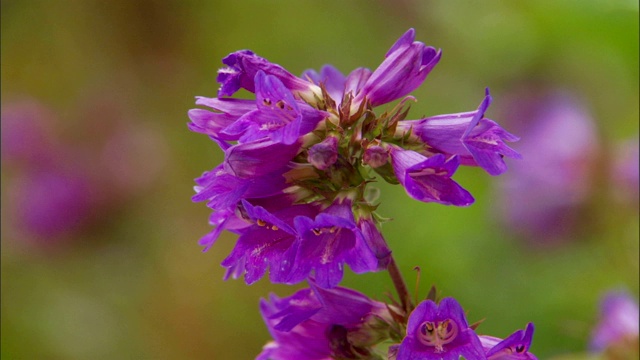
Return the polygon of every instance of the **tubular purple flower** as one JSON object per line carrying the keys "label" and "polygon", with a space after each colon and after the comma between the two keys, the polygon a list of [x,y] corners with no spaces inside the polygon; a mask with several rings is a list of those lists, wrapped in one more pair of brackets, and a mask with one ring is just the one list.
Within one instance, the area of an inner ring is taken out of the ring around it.
{"label": "tubular purple flower", "polygon": [[[260,303],[260,310],[266,324],[274,340],[266,345],[257,360],[286,360],[290,359],[311,360],[324,360],[334,358],[338,355],[346,355],[355,351],[359,353],[367,351],[350,342],[348,336],[343,336],[358,330],[363,326],[363,322],[372,314],[380,318],[389,318],[388,311],[384,304],[370,299],[361,293],[342,287],[338,287],[328,290],[315,286],[314,281],[309,281],[311,288],[302,289],[291,296],[284,298],[279,298],[272,294],[267,302],[264,298]],[[342,334],[340,341],[335,341],[336,333]],[[338,333],[337,328],[343,331]]]}
{"label": "tubular purple flower", "polygon": [[213,112],[202,109],[192,109],[188,111],[188,115],[191,121],[188,125],[190,130],[212,136],[225,141],[235,141],[239,139],[239,136],[234,136],[221,132],[226,128],[231,125],[244,115],[249,112],[256,109],[255,101],[251,100],[231,99],[226,98],[222,99],[214,98],[197,97],[196,104],[210,107],[219,112]]}
{"label": "tubular purple flower", "polygon": [[312,99],[314,94],[320,96],[321,92],[319,88],[311,83],[293,75],[279,65],[272,63],[248,50],[241,50],[230,54],[222,60],[226,66],[218,71],[217,81],[222,84],[218,92],[218,97],[227,96],[231,96],[242,87],[251,92],[255,92],[255,75],[261,70],[268,74],[276,77],[289,89],[295,94],[306,99]]}
{"label": "tubular purple flower", "polygon": [[263,139],[239,144],[229,147],[225,154],[225,159],[223,164],[225,171],[240,178],[245,178],[258,177],[272,172],[288,164],[299,151],[301,146],[300,143],[286,144],[275,142],[269,139]]}
{"label": "tubular purple flower", "polygon": [[275,283],[287,283],[292,284],[299,281],[290,281],[292,267],[296,256],[296,248],[293,244],[299,235],[293,226],[294,218],[300,216],[315,216],[317,209],[311,205],[294,205],[271,213],[263,207],[251,205],[248,201],[241,201],[246,212],[249,221],[253,224],[242,231],[231,254],[222,262],[222,266],[228,269],[225,279],[231,276],[236,278],[245,271],[245,282],[250,285],[260,279],[270,266],[269,280]]}
{"label": "tubular purple flower", "polygon": [[425,202],[435,202],[446,205],[465,206],[472,204],[474,200],[470,193],[450,178],[459,166],[459,161],[456,156],[447,159],[441,154],[437,154],[429,158],[410,150],[404,150],[394,146],[390,151],[393,169],[397,179],[405,188],[408,195],[417,200]]}
{"label": "tubular purple flower", "polygon": [[323,65],[319,74],[314,69],[309,69],[304,72],[302,76],[303,78],[307,78],[315,84],[324,86],[325,89],[331,98],[335,101],[337,105],[341,104],[345,90],[346,77],[337,69],[330,65]]}
{"label": "tubular purple flower", "polygon": [[[387,268],[391,259],[391,251],[382,235],[378,229],[374,220],[371,216],[363,216],[357,220],[357,225],[362,235],[362,239],[366,245],[368,249],[370,249],[376,258],[378,262],[376,269],[374,271],[382,270]],[[353,265],[351,265],[354,272],[358,273],[372,271],[368,267],[364,266],[362,271],[357,271],[358,269]]]}
{"label": "tubular purple flower", "polygon": [[362,89],[367,82],[372,73],[370,69],[364,68],[357,68],[350,73],[345,81],[345,85],[344,94],[348,94],[350,93],[354,96],[360,93]]}
{"label": "tubular purple flower", "polygon": [[483,116],[492,101],[487,88],[486,95],[477,110],[469,112],[454,114],[440,115],[419,120],[407,120],[399,121],[397,126],[396,135],[401,136],[409,132],[430,147],[435,152],[450,155],[458,155],[463,165],[479,166],[492,175],[498,175],[506,171],[507,167],[503,160],[503,156],[519,159],[521,155],[506,145],[505,141],[512,142],[520,139],[501,128],[497,123]]}
{"label": "tubular purple flower", "polygon": [[300,216],[294,220],[295,228],[299,235],[298,252],[296,258],[296,265],[291,280],[293,282],[298,282],[308,278],[313,269],[315,275],[315,280],[319,287],[330,288],[335,287],[343,277],[343,263],[348,264],[355,272],[378,271],[378,258],[365,242],[356,224],[352,210],[352,201],[346,198],[336,200],[332,205],[313,218]]}
{"label": "tubular purple flower", "polygon": [[528,323],[525,330],[519,330],[510,335],[504,340],[490,336],[479,336],[481,342],[486,352],[487,360],[537,360],[536,356],[532,354],[528,351],[531,345],[534,329],[533,323]]}
{"label": "tubular purple flower", "polygon": [[260,139],[268,135],[274,141],[289,145],[297,141],[299,137],[314,130],[320,121],[329,116],[326,112],[315,109],[303,102],[296,101],[293,95],[282,83],[277,77],[266,74],[261,70],[255,76],[256,94],[256,109],[245,114],[236,121],[224,129],[223,133],[233,136],[243,134],[240,138],[240,143]]}
{"label": "tubular purple flower", "polygon": [[361,91],[354,100],[354,104],[358,104],[367,99],[373,107],[390,102],[405,96],[422,84],[426,77],[439,61],[441,56],[441,51],[434,48],[415,41],[415,29],[409,29],[404,35],[400,37],[385,55],[385,59],[366,81]]}
{"label": "tubular purple flower", "polygon": [[462,308],[454,298],[443,298],[438,305],[430,300],[423,301],[414,309],[409,318],[406,336],[402,341],[397,353],[397,360],[458,360],[461,356],[468,360],[487,360],[478,337],[473,330],[469,327]]}
{"label": "tubular purple flower", "polygon": [[196,193],[192,198],[193,201],[208,201],[207,206],[213,209],[219,209],[234,208],[241,198],[260,198],[280,194],[287,185],[283,173],[287,170],[286,166],[261,176],[249,178],[239,178],[231,174],[224,170],[223,165],[219,166],[210,171],[205,172],[203,175],[195,180],[198,185],[195,187]]}

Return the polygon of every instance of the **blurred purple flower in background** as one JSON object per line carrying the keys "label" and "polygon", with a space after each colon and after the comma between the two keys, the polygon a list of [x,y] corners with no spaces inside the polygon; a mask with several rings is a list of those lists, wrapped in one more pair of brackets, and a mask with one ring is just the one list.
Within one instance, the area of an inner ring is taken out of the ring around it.
{"label": "blurred purple flower in background", "polygon": [[127,203],[132,195],[140,192],[158,178],[165,161],[165,149],[163,140],[154,129],[138,124],[131,124],[116,111],[101,113],[102,102],[92,103],[91,111],[78,111],[90,136],[84,137],[79,141],[73,141],[54,131],[57,119],[51,110],[33,99],[4,103],[2,109],[2,159],[3,173],[7,180],[7,219],[19,240],[39,246],[53,245],[69,240],[89,226],[104,222],[112,211]]}
{"label": "blurred purple flower in background", "polygon": [[2,105],[1,130],[1,150],[3,166],[15,167],[41,165],[51,161],[52,151],[58,146],[52,133],[53,129],[53,115],[50,110],[33,100],[25,99]]}
{"label": "blurred purple flower in background", "polygon": [[95,216],[95,208],[99,202],[95,187],[87,173],[81,170],[50,167],[29,169],[12,179],[8,189],[10,213],[12,223],[30,235],[29,239],[35,241],[41,245],[47,245],[48,240],[69,234],[86,226]]}
{"label": "blurred purple flower in background", "polygon": [[504,176],[497,192],[501,203],[501,219],[509,228],[523,236],[533,244],[554,243],[569,232],[575,224],[578,211],[587,200],[593,185],[592,175],[597,164],[600,148],[597,132],[594,122],[581,104],[565,93],[553,92],[538,96],[516,96],[514,101],[507,108],[505,118],[516,120],[511,126],[521,133],[528,134],[515,147],[522,155],[523,161],[513,163],[510,172]]}
{"label": "blurred purple flower in background", "polygon": [[617,144],[613,152],[611,179],[613,192],[616,199],[621,202],[627,202],[637,207],[639,201],[640,191],[640,155],[638,138],[627,140]]}
{"label": "blurred purple flower in background", "polygon": [[602,352],[612,348],[615,351],[621,351],[626,350],[631,351],[635,348],[637,357],[640,320],[638,304],[627,292],[619,291],[613,291],[606,294],[601,301],[599,322],[593,330],[591,338],[590,347],[591,351]]}
{"label": "blurred purple flower in background", "polygon": [[483,100],[477,110],[463,113],[440,115],[417,120],[399,121],[397,131],[401,133],[407,133],[420,139],[426,144],[432,152],[444,154],[448,156],[458,155],[462,164],[470,166],[479,166],[492,175],[499,175],[508,170],[502,157],[506,156],[511,158],[520,159],[522,156],[504,143],[519,141],[518,137],[506,131],[492,120],[485,118],[485,114],[491,102],[491,98],[488,88]]}

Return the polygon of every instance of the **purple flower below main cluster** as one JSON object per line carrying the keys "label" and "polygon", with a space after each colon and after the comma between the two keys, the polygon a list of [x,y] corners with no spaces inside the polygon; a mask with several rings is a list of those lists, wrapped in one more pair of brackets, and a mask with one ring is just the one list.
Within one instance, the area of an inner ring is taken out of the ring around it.
{"label": "purple flower below main cluster", "polygon": [[365,345],[373,334],[368,332],[368,323],[379,323],[391,318],[385,304],[372,300],[360,293],[346,288],[338,287],[328,290],[317,286],[310,280],[310,288],[300,290],[291,296],[282,299],[272,294],[269,301],[262,300],[260,305],[261,313],[274,340],[265,345],[257,360],[287,360],[291,359],[308,360],[321,360],[335,358],[367,358],[369,351]]}
{"label": "purple flower below main cluster", "polygon": [[427,300],[419,304],[409,317],[406,336],[400,345],[395,347],[391,350],[396,353],[396,360],[457,360],[462,357],[467,360],[538,360],[535,356],[528,351],[531,345],[534,328],[532,323],[528,324],[526,330],[518,330],[504,340],[489,336],[478,336],[468,324],[463,310],[459,303],[453,298],[444,298],[437,304],[431,300]]}

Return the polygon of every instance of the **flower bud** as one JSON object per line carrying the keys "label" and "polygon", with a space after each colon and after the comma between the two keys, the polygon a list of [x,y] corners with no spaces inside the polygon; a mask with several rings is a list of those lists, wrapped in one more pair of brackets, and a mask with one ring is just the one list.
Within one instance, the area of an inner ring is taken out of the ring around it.
{"label": "flower bud", "polygon": [[364,152],[362,160],[364,164],[371,166],[373,168],[377,168],[382,166],[386,164],[388,160],[388,151],[379,145],[373,145],[366,148]]}
{"label": "flower bud", "polygon": [[321,142],[312,146],[308,151],[307,161],[311,164],[316,168],[320,170],[325,170],[327,169],[336,162],[338,156],[337,145],[338,147],[338,142],[337,138],[330,136]]}

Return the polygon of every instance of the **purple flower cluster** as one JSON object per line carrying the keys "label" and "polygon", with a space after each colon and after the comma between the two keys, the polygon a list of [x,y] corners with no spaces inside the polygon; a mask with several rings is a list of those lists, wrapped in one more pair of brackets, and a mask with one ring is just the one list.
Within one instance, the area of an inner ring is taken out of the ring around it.
{"label": "purple flower cluster", "polygon": [[328,359],[334,357],[352,359],[372,357],[373,353],[369,347],[379,341],[388,337],[392,320],[392,309],[381,302],[375,301],[356,291],[341,287],[330,289],[323,289],[310,280],[310,288],[301,289],[290,297],[281,299],[271,294],[269,301],[262,300],[260,307],[262,315],[274,340],[264,346],[262,353],[256,358],[260,360],[298,359],[303,360]]}
{"label": "purple flower cluster", "polygon": [[528,352],[532,340],[533,330],[533,324],[529,323],[525,331],[519,330],[503,340],[498,338],[487,336],[478,336],[468,324],[463,310],[459,303],[453,298],[444,298],[437,304],[431,300],[427,300],[418,305],[409,318],[406,336],[400,345],[392,347],[391,351],[396,352],[396,360],[415,360],[420,359],[457,360],[461,358],[469,360],[513,360],[520,359],[537,360],[535,356]]}
{"label": "purple flower cluster", "polygon": [[[377,69],[358,68],[346,76],[332,66],[326,65],[318,72],[308,69],[300,78],[248,50],[234,52],[223,59],[225,66],[217,72],[220,89],[216,98],[197,97],[196,104],[209,108],[189,110],[189,129],[208,135],[224,152],[224,162],[197,179],[195,201],[205,201],[213,211],[210,221],[216,228],[200,241],[207,250],[224,229],[240,234],[236,246],[222,264],[227,270],[227,277],[245,276],[245,281],[250,284],[260,279],[268,271],[271,282],[295,284],[313,275],[318,286],[331,289],[341,281],[345,263],[357,274],[385,269],[389,261],[390,251],[378,229],[375,205],[365,199],[365,187],[378,174],[390,183],[402,183],[410,197],[421,201],[460,206],[470,205],[474,200],[470,193],[451,178],[460,165],[480,166],[493,176],[505,171],[504,156],[518,158],[519,154],[504,144],[518,139],[484,116],[491,100],[488,91],[478,110],[464,113],[438,116],[416,120],[406,120],[408,94],[421,84],[440,59],[442,52],[415,40],[415,33],[411,28],[392,46]],[[374,108],[397,99],[404,99],[391,111],[376,116]],[[228,98],[242,88],[255,93],[255,99]]]}
{"label": "purple flower cluster", "polygon": [[396,321],[401,309],[371,299],[356,291],[340,287],[324,290],[310,280],[311,287],[300,290],[291,296],[281,299],[272,295],[268,301],[261,301],[261,312],[274,340],[266,345],[257,359],[262,360],[272,359],[277,360],[295,359],[306,360],[335,359],[379,359],[382,355],[372,346],[386,339],[401,342],[389,347],[388,358],[398,360],[457,360],[462,357],[468,360],[538,360],[530,351],[534,327],[530,322],[524,330],[519,330],[504,339],[477,334],[467,322],[463,309],[454,298],[444,298],[438,303],[428,299],[418,305],[409,316],[405,335],[399,330],[405,326]]}
{"label": "purple flower cluster", "polygon": [[[426,300],[414,308],[405,289],[399,292],[402,304],[379,302],[355,291],[338,286],[347,264],[356,274],[384,270],[399,272],[379,228],[382,219],[375,211],[378,205],[367,194],[367,185],[379,176],[391,184],[401,184],[409,196],[419,201],[466,207],[474,202],[473,196],[452,178],[460,165],[480,167],[493,176],[507,170],[503,157],[520,158],[519,154],[505,144],[519,139],[484,116],[492,100],[487,89],[477,110],[406,121],[412,91],[419,87],[441,58],[441,51],[417,41],[412,28],[394,43],[377,69],[357,68],[347,75],[326,64],[320,71],[306,70],[300,78],[248,50],[237,51],[222,59],[225,66],[217,72],[220,85],[217,98],[198,97],[195,104],[207,107],[189,110],[190,130],[208,135],[224,152],[224,162],[196,179],[194,201],[205,201],[213,211],[209,220],[214,229],[199,241],[208,250],[224,230],[238,234],[238,241],[221,265],[227,269],[225,278],[244,276],[246,283],[252,284],[267,274],[271,282],[293,284],[308,281],[311,286],[283,299],[273,296],[261,303],[261,312],[274,340],[266,345],[257,359],[384,359],[383,343],[389,348],[387,358],[401,360],[436,359],[536,359],[528,351],[532,338],[533,324],[504,339],[476,335],[474,325],[468,325],[462,307],[452,298]],[[255,94],[255,99],[230,98],[241,88]],[[400,99],[396,106],[378,114],[374,108]],[[401,280],[392,276],[397,289]]]}

